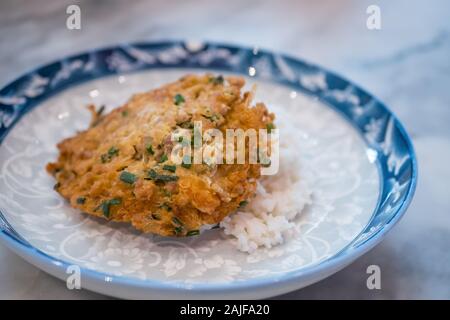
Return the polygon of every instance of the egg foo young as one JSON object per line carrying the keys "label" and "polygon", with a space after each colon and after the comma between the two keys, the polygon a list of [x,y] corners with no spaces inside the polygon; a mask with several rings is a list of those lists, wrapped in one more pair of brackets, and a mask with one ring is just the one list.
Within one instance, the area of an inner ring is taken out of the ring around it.
{"label": "egg foo young", "polygon": [[[92,215],[115,221],[131,223],[136,229],[164,236],[191,236],[199,234],[201,227],[206,224],[216,224],[250,200],[255,193],[257,180],[261,174],[262,163],[248,161],[242,164],[229,164],[225,161],[213,163],[193,161],[196,148],[209,148],[208,144],[196,145],[194,124],[200,123],[200,134],[212,129],[218,129],[225,137],[227,129],[269,129],[273,129],[274,114],[269,113],[263,102],[252,105],[252,92],[240,92],[244,84],[244,78],[206,75],[187,75],[177,81],[147,92],[134,95],[127,103],[107,114],[103,114],[103,108],[90,107],[93,117],[88,129],[58,143],[59,156],[56,162],[47,164],[47,171],[56,178],[55,190],[70,202],[71,206]],[[179,162],[173,161],[171,154],[178,142],[192,148],[193,154]],[[192,139],[174,141],[173,132],[192,132]],[[249,144],[245,144],[245,152],[250,155]]]}

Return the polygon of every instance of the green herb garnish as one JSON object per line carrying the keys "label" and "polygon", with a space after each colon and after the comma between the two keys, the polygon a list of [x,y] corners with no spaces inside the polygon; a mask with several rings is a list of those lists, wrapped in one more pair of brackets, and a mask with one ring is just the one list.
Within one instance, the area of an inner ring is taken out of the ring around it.
{"label": "green herb garnish", "polygon": [[272,123],[270,123],[266,125],[266,130],[267,128],[268,133],[271,133],[272,130],[275,129],[275,125]]}
{"label": "green herb garnish", "polygon": [[181,166],[187,169],[191,168],[191,157],[187,155],[185,155],[182,160]]}
{"label": "green herb garnish", "polygon": [[260,161],[262,162],[260,162],[263,167],[270,167],[271,163],[271,159],[269,159],[265,158]]}
{"label": "green herb garnish", "polygon": [[84,197],[80,197],[76,199],[76,203],[79,204],[84,204],[86,200],[86,198]]}
{"label": "green herb garnish", "polygon": [[173,181],[177,181],[179,177],[178,176],[164,175],[159,175],[156,177],[156,181],[169,182]]}
{"label": "green herb garnish", "polygon": [[148,173],[148,178],[154,180],[155,180],[158,175],[156,171],[154,169],[150,169]]}
{"label": "green herb garnish", "polygon": [[162,163],[168,160],[168,156],[165,154],[161,155],[161,156],[158,162],[161,163]]}
{"label": "green herb garnish", "polygon": [[137,179],[136,175],[135,175],[131,173],[126,171],[122,171],[119,178],[120,178],[120,180],[124,182],[129,184],[133,184],[135,183]]}
{"label": "green herb garnish", "polygon": [[108,218],[110,217],[110,207],[113,205],[117,205],[121,204],[121,199],[119,198],[112,198],[114,199],[107,200],[101,203],[100,207],[102,210],[104,216]]}
{"label": "green herb garnish", "polygon": [[239,203],[239,208],[241,208],[247,205],[248,203],[248,201],[246,200],[244,200]]}
{"label": "green herb garnish", "polygon": [[180,94],[176,94],[174,98],[174,101],[175,105],[180,105],[180,104],[185,102],[185,101],[184,97]]}
{"label": "green herb garnish", "polygon": [[220,116],[216,114],[214,114],[210,116],[206,115],[201,115],[205,118],[211,121],[212,122],[218,121],[220,118]]}
{"label": "green herb garnish", "polygon": [[177,227],[175,227],[174,230],[175,235],[178,235],[182,233],[183,229],[183,227],[179,226]]}
{"label": "green herb garnish", "polygon": [[183,224],[181,220],[175,216],[172,218],[172,222],[177,225],[182,226],[183,226]]}
{"label": "green herb garnish", "polygon": [[104,202],[103,202],[101,206],[102,211],[104,216],[108,218],[109,218],[110,214],[110,206],[108,201]]}
{"label": "green herb garnish", "polygon": [[101,155],[101,162],[104,163],[111,161],[111,160],[114,156],[118,156],[119,152],[119,149],[113,146],[107,151],[107,153]]}
{"label": "green herb garnish", "polygon": [[117,205],[121,204],[121,199],[119,198],[114,198],[110,200],[109,201],[110,205]]}
{"label": "green herb garnish", "polygon": [[200,234],[200,231],[198,230],[192,230],[188,231],[186,235],[189,236],[195,236]]}
{"label": "green herb garnish", "polygon": [[174,229],[175,234],[178,235],[182,233],[183,231],[183,224],[178,218],[174,216],[172,219],[172,222],[176,225]]}
{"label": "green herb garnish", "polygon": [[175,172],[176,170],[176,165],[164,165],[163,168],[163,170],[166,170],[171,172]]}
{"label": "green herb garnish", "polygon": [[154,169],[150,169],[148,173],[148,176],[144,179],[149,180],[153,180],[156,182],[165,182],[176,181],[178,180],[178,176],[172,175],[162,175],[157,173]]}
{"label": "green herb garnish", "polygon": [[148,154],[153,155],[154,155],[154,152],[151,144],[149,144],[146,146],[146,150]]}
{"label": "green herb garnish", "polygon": [[108,155],[112,157],[115,156],[117,156],[119,153],[119,149],[113,146],[108,150]]}
{"label": "green herb garnish", "polygon": [[159,207],[162,209],[165,209],[167,211],[171,211],[172,209],[168,204],[164,203],[165,204],[161,204]]}
{"label": "green herb garnish", "polygon": [[224,77],[222,75],[218,75],[220,76],[210,78],[209,81],[213,83],[214,84],[223,84],[224,82]]}
{"label": "green herb garnish", "polygon": [[128,115],[128,110],[123,110],[121,113],[123,117],[127,117]]}

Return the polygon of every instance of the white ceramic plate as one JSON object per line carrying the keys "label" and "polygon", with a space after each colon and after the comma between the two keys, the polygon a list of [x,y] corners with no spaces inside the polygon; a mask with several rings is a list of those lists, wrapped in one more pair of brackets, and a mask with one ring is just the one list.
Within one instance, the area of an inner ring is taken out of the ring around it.
{"label": "white ceramic plate", "polygon": [[[145,91],[177,79],[187,73],[241,73],[245,66],[238,70],[212,64],[217,58],[228,60],[234,57],[231,49],[215,52],[208,46],[193,50],[187,44],[155,45],[148,49],[133,46],[111,49],[105,57],[100,50],[88,56],[73,57],[59,64],[60,68],[46,76],[45,67],[30,76],[26,87],[14,95],[2,93],[1,102],[17,100],[3,106],[26,105],[7,126],[0,148],[0,208],[4,232],[1,238],[7,245],[33,264],[62,279],[66,279],[68,266],[75,265],[81,269],[81,285],[85,288],[113,296],[129,298],[262,298],[277,295],[305,286],[340,269],[379,241],[379,232],[397,218],[370,227],[383,205],[382,195],[394,188],[406,191],[397,195],[402,201],[394,216],[400,216],[414,187],[415,167],[412,149],[408,147],[405,160],[410,161],[410,179],[388,189],[382,161],[384,154],[388,170],[389,155],[383,153],[383,146],[363,132],[339,111],[339,103],[351,103],[361,108],[358,92],[329,90],[326,71],[299,75],[292,68],[297,87],[274,78],[271,63],[287,72],[288,62],[267,59],[273,56],[269,53],[251,64],[259,77],[246,76],[248,84],[258,84],[256,101],[263,101],[277,116],[276,122],[283,144],[283,127],[291,121],[298,129],[297,142],[302,151],[303,170],[313,177],[313,202],[296,221],[299,236],[279,246],[260,249],[251,254],[237,251],[231,239],[219,229],[211,230],[198,237],[179,239],[140,234],[128,226],[90,217],[73,209],[53,190],[54,180],[44,171],[45,164],[57,157],[56,142],[88,127],[89,115],[84,106],[90,103],[105,105],[110,110],[124,103],[133,93]],[[330,108],[330,101],[324,101],[322,92],[325,88],[337,103]],[[322,90],[320,96],[305,92],[305,88]],[[403,174],[404,169],[400,166],[391,171]],[[104,65],[115,74],[101,72]],[[197,56],[196,66],[187,58]],[[366,125],[377,126],[369,118]]]}

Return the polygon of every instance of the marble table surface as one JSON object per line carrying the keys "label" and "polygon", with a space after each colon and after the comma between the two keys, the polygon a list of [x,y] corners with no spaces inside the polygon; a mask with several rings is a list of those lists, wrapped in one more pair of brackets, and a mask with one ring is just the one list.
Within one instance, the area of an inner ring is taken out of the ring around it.
{"label": "marble table surface", "polygon": [[[165,39],[200,39],[254,46],[283,52],[300,57],[333,70],[358,83],[386,103],[400,118],[413,138],[419,162],[419,182],[415,197],[406,215],[381,244],[348,267],[323,281],[277,298],[284,299],[324,298],[391,299],[450,299],[450,36],[450,1],[420,1],[345,0],[337,1],[266,1],[258,0],[214,2],[209,0],[187,1],[98,1],[2,0],[0,4],[0,87],[30,69],[63,56],[96,47],[132,41],[145,41]],[[102,299],[106,297],[84,290],[67,290],[64,283],[39,270],[0,245],[0,299]],[[78,4],[81,9],[81,30],[67,30],[66,25],[66,7],[71,4]],[[369,290],[366,286],[366,267],[374,264],[381,267],[381,290]],[[366,26],[367,6],[377,4],[381,11],[381,30],[369,30]]]}

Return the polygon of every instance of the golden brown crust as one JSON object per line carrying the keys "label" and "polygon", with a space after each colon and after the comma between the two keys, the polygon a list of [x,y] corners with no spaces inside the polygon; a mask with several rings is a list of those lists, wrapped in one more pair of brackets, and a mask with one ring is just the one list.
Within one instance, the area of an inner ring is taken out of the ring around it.
{"label": "golden brown crust", "polygon": [[[241,78],[229,77],[225,80],[208,75],[200,76],[188,75],[178,81],[148,92],[135,95],[124,105],[105,115],[97,113],[90,107],[94,115],[89,129],[62,141],[57,145],[60,152],[57,162],[47,164],[47,171],[57,179],[56,189],[72,206],[90,214],[116,221],[128,222],[141,231],[167,236],[183,236],[193,234],[204,224],[218,223],[226,216],[237,209],[241,202],[250,198],[255,193],[256,181],[260,174],[260,164],[222,164],[211,166],[204,164],[194,164],[188,168],[177,165],[174,172],[164,169],[164,165],[174,166],[170,159],[164,161],[164,157],[171,149],[170,135],[174,130],[194,121],[202,121],[202,130],[217,128],[224,132],[228,128],[265,128],[274,118],[262,103],[251,106],[251,93],[240,94],[245,81]],[[149,178],[149,169],[160,175],[175,177],[166,182]],[[181,95],[184,101],[177,101],[177,95]]]}

